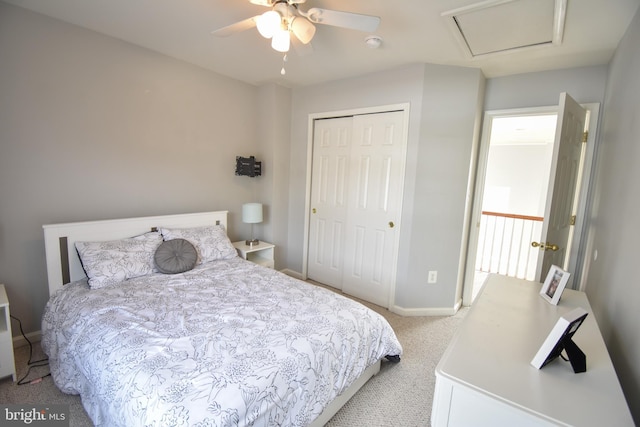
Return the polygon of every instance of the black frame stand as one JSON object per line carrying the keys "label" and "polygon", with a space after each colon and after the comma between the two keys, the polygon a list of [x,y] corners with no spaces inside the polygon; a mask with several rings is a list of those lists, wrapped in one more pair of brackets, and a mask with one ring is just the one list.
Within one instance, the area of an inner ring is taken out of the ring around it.
{"label": "black frame stand", "polygon": [[576,344],[570,339],[569,339],[564,342],[564,348],[568,357],[570,363],[575,373],[579,373],[586,372],[586,356]]}

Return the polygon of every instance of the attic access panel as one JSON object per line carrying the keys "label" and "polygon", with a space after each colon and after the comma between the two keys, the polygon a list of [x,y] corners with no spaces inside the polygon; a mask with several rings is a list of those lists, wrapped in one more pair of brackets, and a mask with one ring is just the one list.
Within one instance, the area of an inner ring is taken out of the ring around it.
{"label": "attic access panel", "polygon": [[467,52],[474,57],[534,47],[561,43],[563,34],[567,0],[489,0],[442,13],[453,27],[457,37]]}

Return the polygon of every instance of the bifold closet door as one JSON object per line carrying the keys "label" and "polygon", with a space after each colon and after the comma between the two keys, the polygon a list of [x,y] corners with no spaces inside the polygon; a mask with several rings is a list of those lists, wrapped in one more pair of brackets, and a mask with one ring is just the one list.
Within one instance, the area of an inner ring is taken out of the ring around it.
{"label": "bifold closet door", "polygon": [[404,165],[406,146],[403,129],[403,112],[390,112],[385,113],[354,116],[353,131],[350,159],[349,200],[346,221],[342,290],[346,293],[388,308],[392,282],[395,278],[397,249],[396,226],[400,219],[402,206],[401,198],[404,174]]}
{"label": "bifold closet door", "polygon": [[398,111],[316,121],[314,125],[314,139],[308,273],[309,278],[338,288],[349,294],[385,307],[389,305],[390,292],[396,269],[397,243],[396,226],[400,219],[406,143],[403,127],[404,112]]}
{"label": "bifold closet door", "polygon": [[344,230],[347,213],[347,207],[349,167],[353,121],[352,117],[315,120],[314,131],[311,194],[311,214],[310,218],[307,274],[310,279],[341,289],[344,251]]}

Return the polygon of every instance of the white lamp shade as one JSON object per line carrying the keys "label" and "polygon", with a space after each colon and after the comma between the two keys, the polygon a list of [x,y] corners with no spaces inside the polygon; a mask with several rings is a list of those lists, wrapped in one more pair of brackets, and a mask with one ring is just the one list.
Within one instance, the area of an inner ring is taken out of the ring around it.
{"label": "white lamp shade", "polygon": [[306,45],[311,41],[315,34],[316,29],[314,25],[309,21],[305,18],[298,17],[294,17],[291,26],[291,30],[295,35],[302,43]]}
{"label": "white lamp shade", "polygon": [[272,48],[277,51],[285,53],[289,51],[290,45],[290,34],[288,30],[282,28],[277,30],[273,36],[272,41]]}
{"label": "white lamp shade", "polygon": [[261,223],[263,220],[263,207],[261,203],[247,203],[242,205],[242,221],[245,223]]}
{"label": "white lamp shade", "polygon": [[273,10],[264,13],[257,18],[256,23],[257,28],[260,34],[265,38],[272,38],[277,30],[279,30],[281,26],[281,17],[279,13]]}

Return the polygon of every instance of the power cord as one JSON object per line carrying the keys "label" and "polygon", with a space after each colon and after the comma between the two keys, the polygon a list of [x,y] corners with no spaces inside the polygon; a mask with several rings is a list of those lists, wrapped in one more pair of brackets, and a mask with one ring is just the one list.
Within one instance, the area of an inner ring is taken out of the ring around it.
{"label": "power cord", "polygon": [[51,375],[50,371],[47,375],[26,381],[26,379],[30,374],[32,369],[38,367],[47,366],[49,363],[47,358],[39,359],[41,360],[32,361],[33,353],[33,345],[24,333],[20,319],[12,315],[9,316],[18,322],[20,332],[22,336],[27,342],[29,346],[29,358],[27,363],[28,367],[27,373],[17,382],[17,385],[34,384],[41,382],[45,378]]}

